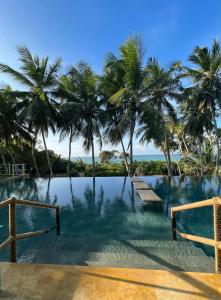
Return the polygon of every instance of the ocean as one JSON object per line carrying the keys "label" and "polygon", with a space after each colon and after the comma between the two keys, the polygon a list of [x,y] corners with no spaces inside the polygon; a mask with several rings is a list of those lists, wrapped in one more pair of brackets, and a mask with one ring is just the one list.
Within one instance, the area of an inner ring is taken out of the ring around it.
{"label": "ocean", "polygon": [[[151,155],[134,155],[134,161],[165,161],[165,159],[164,155],[160,154],[153,154]],[[92,162],[92,158],[89,156],[84,156],[82,157],[72,157],[71,160],[74,161],[81,159],[86,163],[89,164],[93,163]],[[172,161],[173,160],[179,161],[181,157],[181,155],[179,154],[172,154],[171,157]],[[117,157],[111,160],[111,161],[116,163],[121,161],[122,160]],[[96,155],[95,160],[96,162],[100,162],[100,158],[97,156]]]}

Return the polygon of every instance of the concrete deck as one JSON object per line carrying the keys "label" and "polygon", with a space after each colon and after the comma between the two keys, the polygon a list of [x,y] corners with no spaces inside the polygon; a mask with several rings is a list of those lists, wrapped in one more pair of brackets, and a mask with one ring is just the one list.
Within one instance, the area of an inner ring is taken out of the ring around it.
{"label": "concrete deck", "polygon": [[0,263],[0,270],[1,279],[0,284],[0,299],[21,300],[100,300],[122,300],[126,299],[145,300],[170,300],[174,299],[178,300],[221,299],[221,275],[216,274],[202,273],[175,272],[156,270],[130,269],[116,268],[105,268],[72,266],[50,265],[24,264]]}

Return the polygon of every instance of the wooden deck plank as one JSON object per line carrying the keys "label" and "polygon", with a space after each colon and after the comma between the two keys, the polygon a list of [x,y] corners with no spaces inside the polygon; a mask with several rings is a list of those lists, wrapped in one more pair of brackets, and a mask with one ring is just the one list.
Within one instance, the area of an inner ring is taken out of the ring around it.
{"label": "wooden deck plank", "polygon": [[160,197],[157,195],[151,190],[137,190],[137,192],[139,195],[142,201],[155,202],[160,202],[162,201]]}
{"label": "wooden deck plank", "polygon": [[151,189],[149,185],[144,182],[134,182],[133,184],[136,189],[139,190],[146,190]]}
{"label": "wooden deck plank", "polygon": [[143,182],[143,180],[139,177],[132,177],[131,181],[132,179],[132,182]]}

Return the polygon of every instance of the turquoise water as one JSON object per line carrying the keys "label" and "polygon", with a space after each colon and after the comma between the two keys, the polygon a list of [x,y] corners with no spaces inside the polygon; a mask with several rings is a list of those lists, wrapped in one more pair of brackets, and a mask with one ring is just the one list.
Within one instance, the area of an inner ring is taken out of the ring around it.
{"label": "turquoise water", "polygon": [[[202,178],[188,177],[181,179],[177,177],[171,178],[157,176],[149,177],[142,177],[155,191],[163,200],[162,205],[150,205],[144,206],[133,187],[129,178],[115,177],[96,178],[95,182],[90,178],[71,178],[35,179],[22,179],[12,180],[0,183],[0,201],[13,196],[19,198],[61,205],[61,235],[63,239],[73,239],[110,240],[171,240],[170,223],[168,219],[171,206],[205,199],[221,194],[221,179],[217,177],[206,177]],[[52,210],[21,206],[17,208],[17,232],[19,233],[43,229],[54,225],[55,216]],[[179,227],[190,233],[209,237],[213,236],[212,221],[212,211],[209,207],[185,212],[178,214]],[[33,249],[43,247],[38,243],[46,243],[50,236],[55,236],[55,231],[51,234],[18,242],[18,256],[24,256],[24,262],[26,258],[25,250],[29,248]],[[0,243],[7,237],[8,212],[6,207],[0,210]],[[4,250],[0,255],[1,260],[8,260],[8,250]]]}
{"label": "turquoise water", "polygon": [[[164,155],[158,154],[155,154],[151,155],[134,155],[134,160],[137,161],[165,161],[165,159]],[[79,159],[82,159],[85,163],[90,164],[92,163],[92,158],[89,156],[85,156],[83,157],[71,157],[72,161],[75,161]],[[174,160],[179,161],[181,156],[179,155],[181,154],[175,154],[171,155],[172,160]],[[111,161],[116,163],[122,161],[117,157],[111,160]],[[98,156],[94,158],[96,162],[100,162],[100,158]]]}

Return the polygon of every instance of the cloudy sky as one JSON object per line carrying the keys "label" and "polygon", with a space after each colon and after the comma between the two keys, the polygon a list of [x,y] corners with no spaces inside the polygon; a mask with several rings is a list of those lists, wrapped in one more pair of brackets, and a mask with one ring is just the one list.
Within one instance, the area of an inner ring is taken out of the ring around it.
{"label": "cloudy sky", "polygon": [[[165,66],[175,60],[182,60],[184,64],[188,64],[187,57],[196,45],[206,45],[210,46],[214,38],[221,40],[221,4],[220,0],[111,0],[35,0],[0,0],[0,62],[8,64],[14,68],[20,68],[17,59],[16,46],[23,44],[29,47],[32,53],[42,56],[48,55],[52,61],[59,56],[63,59],[63,72],[71,65],[75,64],[82,59],[87,61],[97,73],[101,73],[104,59],[107,53],[111,51],[117,54],[119,45],[132,34],[140,33],[145,41],[147,50],[147,57],[152,56],[157,57],[160,63]],[[47,140],[47,146],[63,156],[67,156],[68,148],[66,140],[59,144],[59,136],[50,134]],[[136,139],[134,149],[136,154],[154,154],[160,152],[151,144],[142,147]],[[85,156],[80,139],[73,143],[73,156]],[[0,82],[9,83],[16,89],[23,89],[9,78],[0,74]],[[110,149],[111,145],[104,145],[104,149]],[[96,147],[96,154],[100,149]]]}

